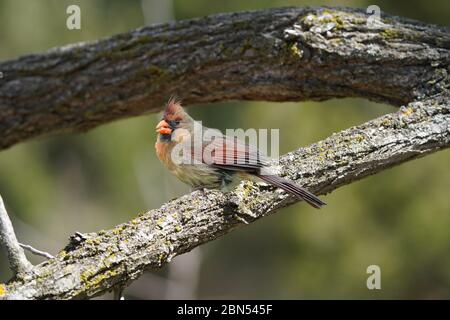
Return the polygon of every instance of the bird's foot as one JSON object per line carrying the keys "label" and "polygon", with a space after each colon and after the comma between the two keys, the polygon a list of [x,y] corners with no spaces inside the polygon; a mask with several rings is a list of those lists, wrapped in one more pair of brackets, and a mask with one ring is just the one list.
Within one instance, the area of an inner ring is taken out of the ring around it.
{"label": "bird's foot", "polygon": [[206,188],[204,187],[193,187],[192,189],[191,187],[191,192],[200,191],[203,193],[207,192],[206,191]]}

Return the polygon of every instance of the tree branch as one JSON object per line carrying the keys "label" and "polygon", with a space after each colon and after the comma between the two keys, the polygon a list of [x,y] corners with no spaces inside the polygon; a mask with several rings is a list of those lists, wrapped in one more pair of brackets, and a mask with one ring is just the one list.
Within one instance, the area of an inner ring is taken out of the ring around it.
{"label": "tree branch", "polygon": [[[356,10],[306,9],[289,8],[234,14],[227,14],[145,28],[91,44],[65,48],[0,64],[7,80],[0,85],[0,126],[2,134],[1,147],[5,148],[17,142],[43,134],[66,130],[77,132],[117,118],[158,110],[174,87],[188,103],[236,99],[262,99],[279,101],[357,96],[404,106],[397,111],[333,135],[324,140],[281,157],[281,173],[318,194],[328,193],[339,187],[406,161],[450,147],[449,69],[450,61],[450,30],[386,15],[374,28],[367,28],[365,15]],[[298,201],[281,191],[265,185],[246,182],[229,194],[211,190],[194,192],[167,203],[113,229],[70,238],[71,242],[56,257],[36,266],[21,280],[14,280],[0,287],[0,295],[6,299],[67,299],[92,297],[117,287],[124,287],[148,269],[158,269],[176,256],[223,235],[242,225],[242,220],[252,222]]]}
{"label": "tree branch", "polygon": [[11,270],[13,271],[13,278],[21,278],[25,275],[32,269],[32,265],[27,259],[24,252],[19,243],[17,239],[11,222],[8,215],[1,196],[0,194],[0,245],[6,249]]}
{"label": "tree branch", "polygon": [[27,250],[33,254],[39,256],[49,259],[51,259],[55,257],[49,253],[35,248],[30,245],[19,243],[20,247],[21,247],[26,250]]}
{"label": "tree branch", "polygon": [[187,104],[237,99],[278,101],[321,100],[337,97],[363,97],[396,105],[405,104],[426,95],[448,76],[450,35],[448,28],[426,25],[418,22],[383,14],[380,22],[375,21],[373,28],[367,26],[367,17],[363,9],[283,8],[251,12],[220,14],[203,18],[150,26],[89,44],[76,44],[0,63],[0,72],[4,73],[0,81],[0,150],[27,139],[62,132],[81,132],[112,120],[160,110],[167,97],[175,93]]}

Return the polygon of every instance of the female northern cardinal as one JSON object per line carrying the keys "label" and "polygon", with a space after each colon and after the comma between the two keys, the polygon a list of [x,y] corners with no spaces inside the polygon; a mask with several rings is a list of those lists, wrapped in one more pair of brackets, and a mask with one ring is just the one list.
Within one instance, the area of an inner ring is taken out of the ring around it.
{"label": "female northern cardinal", "polygon": [[[217,134],[218,131],[203,127],[186,113],[179,102],[172,98],[168,103],[162,119],[155,128],[158,133],[157,141],[155,145],[157,156],[170,171],[182,181],[190,185],[196,189],[201,188],[218,188],[222,189],[235,182],[246,179],[251,180],[256,177],[291,194],[296,196],[305,201],[315,208],[319,208],[326,204],[308,191],[300,187],[293,182],[273,174],[263,174],[268,168],[268,163],[264,156],[255,148],[235,138],[219,134],[213,141],[207,141],[204,134],[210,130]],[[184,152],[182,161],[177,157],[180,150]],[[196,145],[195,139],[199,138],[201,142]]]}

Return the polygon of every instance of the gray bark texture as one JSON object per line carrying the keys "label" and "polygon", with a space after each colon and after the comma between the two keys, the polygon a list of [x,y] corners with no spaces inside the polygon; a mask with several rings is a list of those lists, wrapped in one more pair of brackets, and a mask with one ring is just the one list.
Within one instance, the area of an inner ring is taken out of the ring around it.
{"label": "gray bark texture", "polygon": [[[281,173],[317,194],[326,194],[341,186],[401,163],[450,147],[449,73],[450,69],[450,29],[382,14],[381,20],[367,24],[367,16],[362,10],[322,8],[284,8],[252,12],[225,14],[147,27],[93,43],[70,46],[0,64],[4,77],[0,83],[0,149],[31,138],[64,131],[80,132],[115,119],[161,110],[167,97],[175,93],[188,104],[236,99],[281,101],[322,100],[337,97],[362,97],[399,106],[397,111],[335,134],[324,140],[282,156],[280,161]],[[26,276],[0,286],[0,296],[6,299],[60,299],[89,298],[128,284],[146,270],[157,270],[176,256],[223,235],[238,227],[259,219],[297,201],[282,191],[262,184],[244,182],[229,194],[211,190],[197,191],[169,202],[113,229],[71,238],[71,242],[54,258],[34,267]]]}
{"label": "gray bark texture", "polygon": [[30,262],[27,259],[23,250],[18,242],[11,222],[8,215],[1,196],[0,194],[0,243],[1,247],[5,248],[7,253],[10,266],[11,271],[12,270],[14,277],[20,278],[22,275],[27,274],[31,270],[32,266]]}

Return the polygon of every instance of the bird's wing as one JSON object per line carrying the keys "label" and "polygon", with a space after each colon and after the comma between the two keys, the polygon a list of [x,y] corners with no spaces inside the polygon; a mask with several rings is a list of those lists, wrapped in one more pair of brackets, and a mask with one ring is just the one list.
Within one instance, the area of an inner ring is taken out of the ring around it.
{"label": "bird's wing", "polygon": [[206,163],[214,167],[234,171],[243,171],[251,173],[257,173],[263,167],[268,165],[268,159],[263,155],[261,155],[257,148],[246,143],[236,138],[223,135],[224,136],[216,137],[210,142],[203,142],[202,149],[200,150],[194,150],[193,154],[195,159],[204,163]]}

